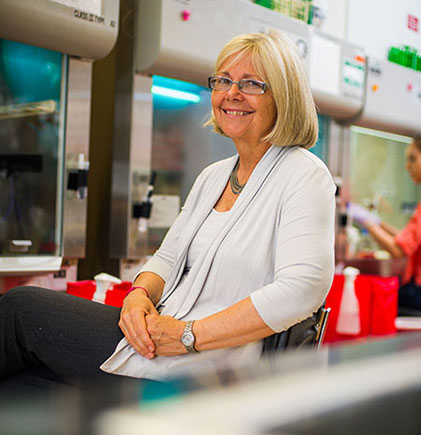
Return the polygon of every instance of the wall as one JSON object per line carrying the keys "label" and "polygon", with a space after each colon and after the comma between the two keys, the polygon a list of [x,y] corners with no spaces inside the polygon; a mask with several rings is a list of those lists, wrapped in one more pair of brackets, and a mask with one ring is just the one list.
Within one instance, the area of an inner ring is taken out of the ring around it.
{"label": "wall", "polygon": [[[347,39],[365,48],[368,54],[382,59],[387,58],[389,46],[410,45],[421,51],[421,0],[322,0],[323,4],[326,8],[327,16],[322,28],[324,32],[339,38]],[[414,16],[418,21],[418,31],[408,29],[408,15]],[[313,0],[317,3],[321,0]]]}
{"label": "wall", "polygon": [[[348,0],[348,39],[353,42],[364,47],[369,55],[382,59],[387,58],[389,46],[410,45],[421,51],[421,2],[418,0]],[[408,29],[408,14],[415,16],[418,20],[418,31]]]}

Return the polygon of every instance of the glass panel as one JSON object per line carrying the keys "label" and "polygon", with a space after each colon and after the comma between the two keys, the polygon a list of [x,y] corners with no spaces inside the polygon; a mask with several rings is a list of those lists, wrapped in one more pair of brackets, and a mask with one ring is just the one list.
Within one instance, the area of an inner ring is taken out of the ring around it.
{"label": "glass panel", "polygon": [[399,228],[404,227],[421,197],[420,186],[414,185],[405,169],[405,152],[407,144],[411,141],[411,138],[355,127],[351,127],[351,159],[350,163],[351,177],[350,191],[351,201],[359,203],[376,211],[383,220]]}
{"label": "glass panel", "polygon": [[328,117],[318,114],[319,133],[317,143],[309,150],[321,159],[327,164],[327,157],[328,153],[327,149],[328,145],[328,130],[330,119]]}
{"label": "glass panel", "polygon": [[0,192],[0,255],[44,254],[49,255],[60,254],[61,226],[61,189],[63,142],[62,83],[65,58],[62,54],[40,48],[0,39]]}
{"label": "glass panel", "polygon": [[155,193],[181,195],[181,202],[183,203],[195,179],[203,168],[214,162],[235,154],[236,150],[230,139],[214,133],[211,127],[202,127],[210,114],[211,108],[211,93],[207,88],[181,81],[158,76],[154,76],[152,89],[153,99],[153,133],[152,168],[157,171]]}

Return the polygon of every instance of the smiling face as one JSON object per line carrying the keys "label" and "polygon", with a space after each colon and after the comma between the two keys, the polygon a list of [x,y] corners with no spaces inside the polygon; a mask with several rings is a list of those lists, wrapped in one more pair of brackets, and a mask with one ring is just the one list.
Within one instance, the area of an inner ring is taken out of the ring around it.
{"label": "smiling face", "polygon": [[[276,112],[276,105],[268,89],[264,94],[254,95],[248,95],[240,92],[236,83],[227,91],[212,91],[212,107],[216,122],[225,135],[229,137],[236,143],[244,142],[252,145],[261,142],[263,137],[269,132],[274,123]],[[234,81],[238,81],[242,79],[252,79],[264,81],[262,77],[259,77],[254,68],[250,56],[246,54],[234,63],[232,63],[232,56],[228,57],[217,72],[217,75],[227,77]]]}
{"label": "smiling face", "polygon": [[406,164],[406,168],[410,176],[415,184],[421,184],[421,151],[414,143],[410,143],[407,148],[406,153],[407,160]]}

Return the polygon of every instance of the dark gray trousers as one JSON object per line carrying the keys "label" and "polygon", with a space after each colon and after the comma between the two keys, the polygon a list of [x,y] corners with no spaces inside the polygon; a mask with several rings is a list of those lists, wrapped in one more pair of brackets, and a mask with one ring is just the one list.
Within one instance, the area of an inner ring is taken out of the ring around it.
{"label": "dark gray trousers", "polygon": [[123,335],[118,326],[120,309],[104,305],[58,292],[30,286],[11,289],[4,295],[0,297],[0,395],[27,389],[47,389],[57,384],[82,385],[87,382],[92,383],[117,377],[101,371],[99,367],[111,354]]}

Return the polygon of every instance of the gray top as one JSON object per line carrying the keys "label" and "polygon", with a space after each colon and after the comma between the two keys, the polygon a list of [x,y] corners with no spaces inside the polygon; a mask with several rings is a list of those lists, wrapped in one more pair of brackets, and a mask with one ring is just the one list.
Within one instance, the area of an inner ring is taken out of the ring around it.
{"label": "gray top", "polygon": [[[222,194],[238,156],[234,156],[207,167],[198,177],[180,214],[168,232],[160,248],[139,272],[150,271],[161,276],[166,282],[159,306],[161,313],[185,320],[199,319],[220,311],[249,296],[263,321],[275,331],[281,331],[310,316],[322,303],[331,284],[334,265],[334,230],[335,188],[331,175],[322,161],[302,147],[271,147],[256,166],[247,184],[230,211],[229,217],[209,245],[199,256],[183,281],[183,285],[179,285],[185,268],[188,249],[197,232]],[[184,371],[199,371],[234,359],[240,364],[260,357],[261,343],[252,343],[245,346],[170,357],[159,357],[149,360],[142,357],[123,338],[113,354],[101,367],[104,371],[129,376],[154,379],[165,379]]]}

